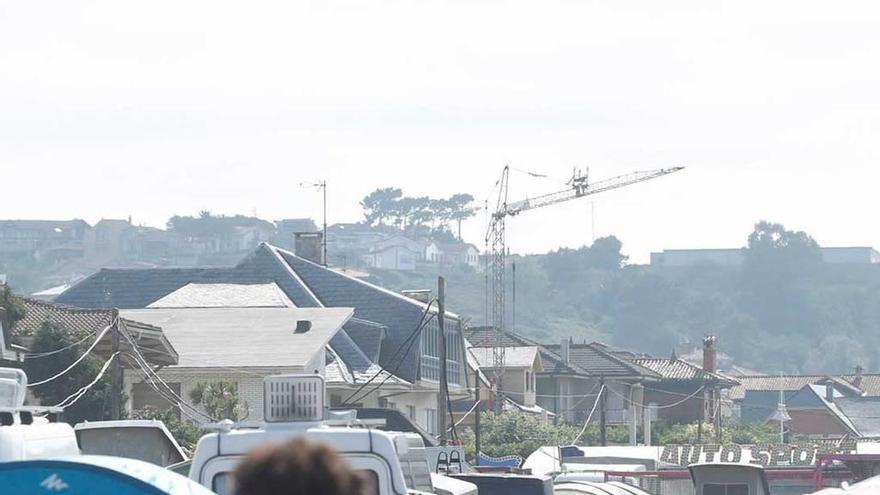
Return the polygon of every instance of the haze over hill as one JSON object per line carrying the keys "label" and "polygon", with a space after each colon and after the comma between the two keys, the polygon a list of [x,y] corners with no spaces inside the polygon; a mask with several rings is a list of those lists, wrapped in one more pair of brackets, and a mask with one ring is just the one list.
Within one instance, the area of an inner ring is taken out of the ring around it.
{"label": "haze over hill", "polygon": [[[680,354],[696,348],[705,334],[717,334],[721,351],[731,355],[738,366],[766,372],[847,372],[857,365],[873,370],[880,366],[880,337],[875,330],[880,326],[880,265],[823,264],[817,243],[806,233],[789,231],[777,224],[759,223],[749,238],[742,266],[697,265],[688,267],[626,266],[621,243],[614,237],[600,238],[590,248],[562,249],[544,255],[516,256],[516,310],[508,316],[509,327],[542,342],[554,343],[563,337],[589,341],[598,340],[626,349],[668,356],[675,348]],[[447,274],[449,307],[481,324],[485,321],[484,277],[480,272],[458,271]],[[373,273],[373,280],[396,289],[434,288],[434,274],[381,271]],[[508,308],[513,308],[512,289],[508,289]]]}

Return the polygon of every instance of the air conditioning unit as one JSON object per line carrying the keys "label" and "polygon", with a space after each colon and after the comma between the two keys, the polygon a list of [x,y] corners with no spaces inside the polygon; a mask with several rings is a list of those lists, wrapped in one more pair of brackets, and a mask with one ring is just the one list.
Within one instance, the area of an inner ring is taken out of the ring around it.
{"label": "air conditioning unit", "polygon": [[324,379],[319,375],[277,375],[264,378],[264,420],[269,423],[294,422],[317,422],[324,420],[324,402],[325,392]]}

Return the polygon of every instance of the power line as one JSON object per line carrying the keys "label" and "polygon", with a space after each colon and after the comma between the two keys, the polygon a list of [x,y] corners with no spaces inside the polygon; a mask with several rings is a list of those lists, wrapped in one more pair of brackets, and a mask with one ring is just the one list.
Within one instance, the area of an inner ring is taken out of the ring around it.
{"label": "power line", "polygon": [[99,372],[92,382],[84,386],[63,400],[53,407],[67,408],[77,402],[81,398],[101,379],[113,360],[118,358],[119,352],[112,355],[108,358]]}
{"label": "power line", "polygon": [[48,383],[62,376],[67,373],[89,355],[103,337],[116,322],[112,323],[104,329],[90,346],[82,355],[64,370],[51,377],[44,380],[28,384],[27,387],[34,387]]}
{"label": "power line", "polygon": [[[378,385],[380,386],[389,380],[397,370],[410,350],[416,336],[420,334],[425,325],[430,321],[430,317],[426,320],[432,306],[438,300],[434,297],[426,306],[421,316],[419,323],[412,333],[401,343],[394,355],[389,359],[388,364],[393,363],[405,346],[409,343],[405,353],[393,371],[388,371],[388,376]],[[387,371],[383,368],[379,370],[368,380],[351,394],[342,403],[343,405],[350,404],[353,398],[359,395],[361,391],[377,378],[381,373]],[[358,401],[379,387],[372,388],[369,392],[358,397]],[[431,318],[435,317],[432,313]]]}
{"label": "power line", "polygon": [[587,418],[581,431],[580,432],[571,443],[571,445],[575,445],[585,432],[594,413],[599,403],[603,393],[606,389],[606,386],[603,384],[599,390],[598,395],[590,412]]}
{"label": "power line", "polygon": [[84,337],[78,341],[68,345],[56,350],[37,353],[25,353],[24,356],[25,359],[36,359],[53,355],[57,354],[77,346],[84,342],[95,335],[98,331],[92,331]]}

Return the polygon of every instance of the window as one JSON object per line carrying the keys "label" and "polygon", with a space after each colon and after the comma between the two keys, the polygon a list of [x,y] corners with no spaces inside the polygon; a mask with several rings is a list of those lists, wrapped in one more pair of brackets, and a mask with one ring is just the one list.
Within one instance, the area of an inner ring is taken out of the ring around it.
{"label": "window", "polygon": [[525,373],[525,390],[530,392],[531,388],[531,374],[528,370]]}
{"label": "window", "polygon": [[[433,381],[439,381],[439,325],[434,317],[427,323],[422,331],[421,346],[421,379]],[[447,379],[450,384],[460,384],[463,355],[463,345],[461,337],[459,322],[447,317],[446,323]]]}
{"label": "window", "polygon": [[747,484],[738,483],[734,484],[705,484],[703,488],[703,495],[749,495],[749,488]]}
{"label": "window", "polygon": [[416,417],[415,406],[411,405],[407,405],[407,414],[408,418],[412,421],[416,421]]}
{"label": "window", "polygon": [[[132,410],[141,410],[147,408],[155,409],[161,412],[172,411],[179,418],[180,411],[177,407],[164,398],[155,390],[150,383],[132,383]],[[168,385],[178,397],[181,391],[181,384],[178,382],[169,382]]]}
{"label": "window", "polygon": [[426,409],[426,423],[425,427],[428,432],[433,435],[437,435],[437,410],[433,409]]}

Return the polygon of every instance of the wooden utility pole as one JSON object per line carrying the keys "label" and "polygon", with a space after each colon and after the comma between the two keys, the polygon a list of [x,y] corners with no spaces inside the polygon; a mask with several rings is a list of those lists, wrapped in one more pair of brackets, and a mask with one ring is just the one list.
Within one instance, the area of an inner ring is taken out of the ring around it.
{"label": "wooden utility pole", "polygon": [[111,390],[110,405],[111,409],[110,420],[117,420],[121,419],[120,403],[119,402],[122,391],[122,369],[120,356],[118,355],[120,347],[120,330],[119,313],[117,309],[113,309],[111,317],[112,349],[110,359],[114,359],[111,365]]}
{"label": "wooden utility pole", "polygon": [[481,426],[480,417],[482,408],[480,403],[481,399],[481,384],[479,366],[475,370],[475,415],[474,422],[475,444],[475,465],[479,466],[479,461],[480,457],[479,454],[481,450]]}
{"label": "wooden utility pole", "polygon": [[440,445],[443,446],[447,445],[447,419],[449,412],[448,399],[447,363],[446,361],[447,355],[445,331],[445,280],[443,277],[438,277],[438,318],[439,336],[438,340],[440,368],[438,403],[438,428],[440,432]]}
{"label": "wooden utility pole", "polygon": [[602,446],[607,446],[606,410],[605,387],[604,375],[600,379],[599,397],[600,403],[600,438]]}

